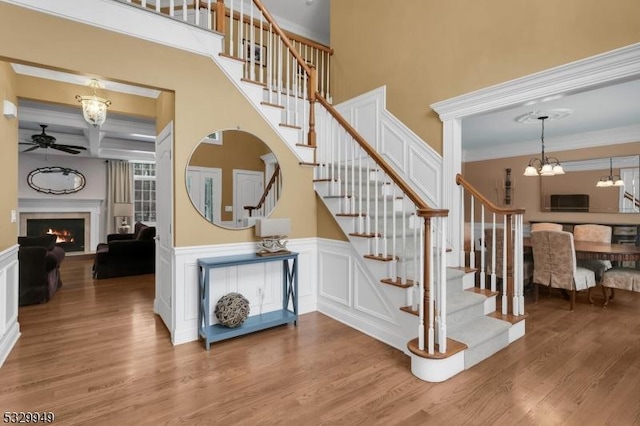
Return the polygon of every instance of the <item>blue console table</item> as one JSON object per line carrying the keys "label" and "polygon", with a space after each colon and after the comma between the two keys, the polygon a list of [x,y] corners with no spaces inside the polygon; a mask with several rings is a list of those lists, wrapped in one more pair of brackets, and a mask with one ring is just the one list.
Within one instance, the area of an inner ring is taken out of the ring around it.
{"label": "blue console table", "polygon": [[[205,341],[206,350],[210,350],[210,343],[215,342],[275,326],[290,323],[297,324],[298,312],[298,253],[288,252],[289,253],[267,256],[259,256],[255,253],[239,255],[206,258],[198,259],[199,275],[199,334]],[[210,288],[213,269],[234,266],[269,262],[282,261],[282,284],[283,296],[282,309],[271,312],[249,316],[241,326],[235,328],[231,328],[218,324],[209,324],[210,312]],[[291,301],[291,308],[288,307]]]}

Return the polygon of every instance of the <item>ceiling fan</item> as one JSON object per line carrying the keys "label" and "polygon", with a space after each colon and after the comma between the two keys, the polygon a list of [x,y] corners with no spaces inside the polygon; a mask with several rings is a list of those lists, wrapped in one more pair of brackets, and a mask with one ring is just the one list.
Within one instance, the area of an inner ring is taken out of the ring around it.
{"label": "ceiling fan", "polygon": [[55,137],[46,134],[45,129],[49,126],[40,124],[43,133],[31,135],[31,141],[27,142],[19,142],[19,145],[33,145],[21,152],[29,152],[39,148],[50,148],[65,152],[72,154],[79,154],[82,150],[86,150],[86,148],[78,145],[73,145],[57,144]]}

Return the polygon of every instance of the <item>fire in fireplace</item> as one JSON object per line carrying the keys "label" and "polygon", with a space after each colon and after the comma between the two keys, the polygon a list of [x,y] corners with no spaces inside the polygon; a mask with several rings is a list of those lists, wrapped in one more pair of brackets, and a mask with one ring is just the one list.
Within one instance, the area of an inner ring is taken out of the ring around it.
{"label": "fire in fireplace", "polygon": [[27,236],[41,236],[47,234],[51,234],[56,236],[56,243],[67,252],[85,251],[84,233],[85,219],[27,219]]}

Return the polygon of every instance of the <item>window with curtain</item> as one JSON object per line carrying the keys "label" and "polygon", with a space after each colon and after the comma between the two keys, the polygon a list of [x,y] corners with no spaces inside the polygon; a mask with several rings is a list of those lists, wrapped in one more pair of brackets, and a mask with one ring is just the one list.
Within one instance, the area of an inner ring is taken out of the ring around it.
{"label": "window with curtain", "polygon": [[156,220],[156,184],[155,163],[133,163],[134,169],[134,217],[136,222],[143,222],[147,224],[154,224]]}

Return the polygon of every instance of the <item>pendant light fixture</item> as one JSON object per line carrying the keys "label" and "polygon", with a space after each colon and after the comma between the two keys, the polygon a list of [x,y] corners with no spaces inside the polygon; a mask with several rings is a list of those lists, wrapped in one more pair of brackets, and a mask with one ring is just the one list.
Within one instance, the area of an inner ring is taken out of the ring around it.
{"label": "pendant light fixture", "polygon": [[624,181],[622,180],[620,175],[613,175],[612,164],[612,157],[610,157],[610,171],[608,176],[602,176],[595,186],[600,187],[610,187],[615,186],[617,187],[624,186]]}
{"label": "pendant light fixture", "polygon": [[76,95],[76,99],[82,104],[83,116],[86,121],[95,127],[100,127],[106,120],[107,112],[107,108],[111,105],[111,101],[97,96],[97,89],[102,87],[97,79],[92,79],[89,84],[89,87],[93,88],[93,95],[84,96]]}
{"label": "pendant light fixture", "polygon": [[[529,163],[524,172],[524,176],[548,176],[561,175],[565,173],[559,160],[555,157],[546,157],[544,149],[544,121],[550,117],[545,115],[537,118],[542,122],[541,141],[542,149],[541,154],[541,158],[532,158]],[[538,166],[536,167],[536,162]]]}

